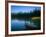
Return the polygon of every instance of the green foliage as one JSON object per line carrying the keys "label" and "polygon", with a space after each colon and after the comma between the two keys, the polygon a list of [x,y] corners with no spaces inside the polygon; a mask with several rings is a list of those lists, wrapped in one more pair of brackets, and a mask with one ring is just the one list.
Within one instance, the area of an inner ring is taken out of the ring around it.
{"label": "green foliage", "polygon": [[33,21],[34,23],[37,27],[37,29],[40,29],[40,19],[34,19]]}
{"label": "green foliage", "polygon": [[18,12],[17,14],[15,13],[11,13],[11,18],[13,19],[17,18],[18,19],[23,19],[27,18],[28,20],[28,18],[40,16],[40,10],[34,10],[32,13],[31,11],[26,13],[27,12],[22,13],[24,12]]}

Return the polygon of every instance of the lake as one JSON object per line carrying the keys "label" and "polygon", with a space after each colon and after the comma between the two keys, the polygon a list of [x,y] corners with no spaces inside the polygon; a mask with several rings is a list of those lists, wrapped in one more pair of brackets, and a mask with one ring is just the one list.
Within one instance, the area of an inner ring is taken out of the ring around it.
{"label": "lake", "polygon": [[[26,30],[26,25],[27,24],[28,25],[32,27],[38,27],[35,25],[34,24],[32,21],[28,20],[28,21],[23,20],[13,19],[15,20],[11,20],[11,31],[15,31]],[[25,25],[25,21],[26,23]]]}

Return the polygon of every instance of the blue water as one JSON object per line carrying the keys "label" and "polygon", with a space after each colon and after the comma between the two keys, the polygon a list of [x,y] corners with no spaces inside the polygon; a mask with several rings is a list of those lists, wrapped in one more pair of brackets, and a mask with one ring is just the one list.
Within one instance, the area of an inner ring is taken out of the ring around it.
{"label": "blue water", "polygon": [[23,20],[19,20],[15,19],[17,20],[11,20],[11,30],[15,31],[18,30],[24,30],[25,28],[25,21]]}
{"label": "blue water", "polygon": [[[16,31],[25,30],[26,28],[25,24],[25,20],[23,20],[13,19],[15,20],[11,20],[11,31]],[[32,21],[26,21],[26,24],[32,27],[38,27],[35,25],[34,24]]]}

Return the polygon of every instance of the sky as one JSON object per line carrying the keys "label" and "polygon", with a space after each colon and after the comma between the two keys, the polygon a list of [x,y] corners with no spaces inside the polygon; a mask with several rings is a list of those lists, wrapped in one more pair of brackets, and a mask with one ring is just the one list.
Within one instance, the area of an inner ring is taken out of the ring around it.
{"label": "sky", "polygon": [[40,10],[41,8],[42,7],[30,6],[18,6],[12,5],[11,8],[11,12],[13,13],[17,13],[22,12],[22,13],[26,12],[27,13],[31,11],[31,12],[35,10]]}

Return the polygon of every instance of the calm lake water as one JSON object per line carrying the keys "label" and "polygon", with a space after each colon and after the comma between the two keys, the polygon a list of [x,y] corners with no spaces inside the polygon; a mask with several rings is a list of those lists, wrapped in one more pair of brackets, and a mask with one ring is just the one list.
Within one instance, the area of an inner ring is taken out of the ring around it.
{"label": "calm lake water", "polygon": [[[11,31],[14,31],[25,30],[26,28],[25,24],[25,20],[21,20],[15,19],[13,20],[11,20]],[[33,26],[31,27],[36,27],[32,21],[26,21],[27,24]]]}
{"label": "calm lake water", "polygon": [[25,21],[23,20],[19,20],[15,19],[17,20],[12,20],[11,23],[11,29],[14,30],[24,30],[25,28]]}

